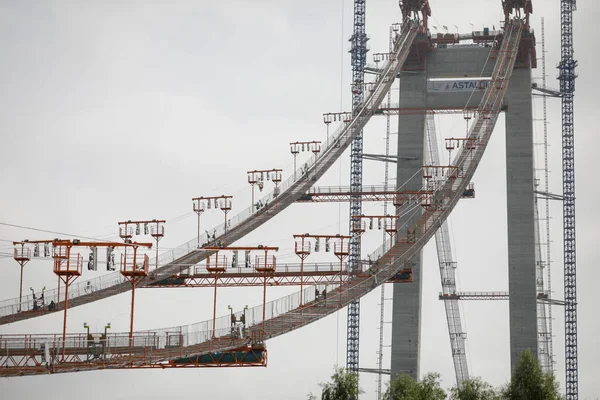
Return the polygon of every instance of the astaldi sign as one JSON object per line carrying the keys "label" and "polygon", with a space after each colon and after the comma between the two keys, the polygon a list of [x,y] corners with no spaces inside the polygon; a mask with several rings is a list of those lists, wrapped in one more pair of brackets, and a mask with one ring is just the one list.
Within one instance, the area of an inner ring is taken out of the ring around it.
{"label": "astaldi sign", "polygon": [[491,82],[490,80],[486,80],[478,79],[476,80],[473,79],[469,80],[452,80],[430,81],[428,83],[428,92],[436,92],[451,93],[462,92],[485,91],[489,86]]}

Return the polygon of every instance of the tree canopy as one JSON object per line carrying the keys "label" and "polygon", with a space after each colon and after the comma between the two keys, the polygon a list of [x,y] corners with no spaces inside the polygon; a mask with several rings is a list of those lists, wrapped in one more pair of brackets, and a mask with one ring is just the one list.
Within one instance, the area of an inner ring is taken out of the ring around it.
{"label": "tree canopy", "polygon": [[555,400],[562,399],[562,395],[559,392],[559,386],[554,376],[543,372],[535,356],[528,350],[521,353],[519,363],[513,375],[510,383],[503,389],[503,397],[508,400]]}
{"label": "tree canopy", "polygon": [[[559,391],[559,386],[554,375],[543,372],[536,358],[531,351],[527,350],[520,354],[520,359],[511,380],[504,388],[497,390],[479,377],[464,381],[460,386],[453,387],[450,391],[450,400],[560,400],[564,398]],[[385,400],[446,400],[446,394],[441,386],[440,375],[436,373],[428,373],[419,381],[406,374],[401,375],[389,383],[383,398]],[[321,400],[358,400],[358,395],[363,392],[358,388],[358,375],[340,368],[336,367],[330,382],[319,384],[322,388]],[[309,399],[316,400],[315,396],[310,394]]]}
{"label": "tree canopy", "polygon": [[358,375],[349,371],[347,371],[343,368],[336,368],[334,373],[331,377],[331,381],[326,383],[319,384],[322,388],[321,400],[353,400],[358,399],[358,395],[362,392],[358,386]]}
{"label": "tree canopy", "polygon": [[421,381],[417,381],[409,375],[403,374],[391,382],[388,387],[384,396],[384,400],[442,400],[446,399],[446,392],[441,388],[440,375],[436,373],[429,373],[423,377]]}
{"label": "tree canopy", "polygon": [[450,392],[450,400],[501,400],[500,396],[496,391],[489,383],[485,382],[480,378],[473,378],[462,382],[462,385],[453,387]]}

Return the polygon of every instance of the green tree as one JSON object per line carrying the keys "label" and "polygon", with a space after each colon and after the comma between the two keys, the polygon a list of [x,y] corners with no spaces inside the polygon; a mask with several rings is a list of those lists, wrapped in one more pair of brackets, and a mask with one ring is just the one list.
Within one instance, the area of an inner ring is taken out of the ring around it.
{"label": "green tree", "polygon": [[343,368],[336,368],[334,373],[331,377],[331,381],[326,383],[321,383],[322,390],[321,399],[324,400],[353,400],[358,399],[358,395],[363,392],[358,388],[358,375],[349,371],[347,371]]}
{"label": "green tree", "polygon": [[503,391],[503,396],[508,400],[558,400],[563,398],[559,392],[559,386],[552,374],[544,373],[541,369],[537,360],[529,350],[527,350],[521,353],[519,363],[512,377],[511,382],[507,385]]}
{"label": "green tree", "polygon": [[501,400],[500,396],[492,386],[486,382],[482,381],[481,378],[472,378],[474,379],[465,380],[462,384],[451,389],[450,396],[450,400]]}
{"label": "green tree", "polygon": [[446,399],[446,392],[441,388],[440,379],[440,375],[436,373],[427,373],[419,383],[409,375],[404,374],[399,376],[389,384],[385,394],[384,395],[384,400],[442,400]]}

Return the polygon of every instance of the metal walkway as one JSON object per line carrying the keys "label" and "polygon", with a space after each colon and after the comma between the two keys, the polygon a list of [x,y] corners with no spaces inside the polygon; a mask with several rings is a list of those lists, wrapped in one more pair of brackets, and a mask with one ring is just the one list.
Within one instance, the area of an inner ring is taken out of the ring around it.
{"label": "metal walkway", "polygon": [[[299,308],[299,293],[282,298],[246,311],[245,325],[240,336],[229,323],[229,315],[218,319],[214,327],[211,320],[190,326],[135,333],[132,342],[128,343],[134,351],[127,355],[119,355],[94,361],[69,363],[60,359],[73,348],[80,348],[81,344],[75,341],[83,335],[69,335],[61,356],[58,349],[63,347],[58,335],[20,335],[0,336],[0,373],[6,376],[101,369],[146,367],[152,365],[169,365],[176,360],[235,349],[248,344],[250,338],[259,336],[263,340],[275,337],[309,324],[339,310],[368,293],[395,275],[432,237],[456,205],[474,173],[484,153],[498,117],[502,100],[512,72],[523,26],[521,21],[515,20],[506,25],[505,34],[492,77],[493,84],[486,90],[468,136],[477,139],[477,147],[468,149],[462,148],[453,163],[458,168],[459,174],[451,174],[435,192],[433,206],[425,208],[414,226],[400,229],[397,239],[389,251],[385,243],[370,258],[375,261],[365,272],[353,276],[340,287],[332,288],[326,298],[317,298],[311,289],[306,290],[305,305]],[[25,349],[39,352],[40,344],[44,344],[44,360],[40,354],[29,357],[27,365],[16,365],[23,357],[11,356],[9,352]],[[398,46],[409,43],[415,35],[415,25],[406,26]],[[300,196],[311,182],[289,192]],[[287,201],[294,201],[293,195],[287,195]],[[349,144],[351,137],[347,136],[343,143]],[[398,56],[402,53],[397,47]]]}

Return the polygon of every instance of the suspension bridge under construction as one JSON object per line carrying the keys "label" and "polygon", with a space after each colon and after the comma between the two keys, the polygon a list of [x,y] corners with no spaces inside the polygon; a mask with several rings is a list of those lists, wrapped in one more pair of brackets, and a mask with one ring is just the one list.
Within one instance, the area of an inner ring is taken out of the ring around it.
{"label": "suspension bridge under construction", "polygon": [[[507,300],[510,305],[510,361],[514,368],[522,351],[532,350],[545,371],[553,372],[552,306],[565,308],[567,399],[577,399],[577,335],[575,263],[573,116],[574,70],[571,17],[576,2],[562,0],[562,51],[559,92],[533,82],[532,70],[538,68],[537,41],[529,20],[533,9],[531,0],[503,0],[504,26],[467,33],[431,33],[428,21],[434,11],[427,0],[400,0],[399,19],[389,30],[389,52],[373,54],[373,64],[366,64],[365,1],[354,1],[354,33],[351,39],[352,69],[352,110],[322,114],[328,131],[327,140],[289,142],[294,161],[293,172],[277,168],[246,171],[252,190],[251,207],[233,215],[233,195],[212,195],[191,198],[197,218],[196,237],[174,249],[159,252],[166,220],[118,221],[120,242],[71,239],[14,240],[14,258],[21,268],[19,298],[0,301],[0,325],[62,312],[63,331],[50,334],[0,334],[0,377],[36,375],[107,369],[244,367],[267,366],[267,340],[303,327],[341,310],[348,309],[347,360],[348,370],[379,373],[378,393],[381,397],[381,375],[407,373],[419,378],[422,293],[422,248],[433,238],[436,244],[442,290],[438,298],[444,302],[457,384],[469,378],[459,300]],[[476,186],[472,180],[502,113],[506,122],[508,292],[458,292],[455,274],[456,267],[447,220],[457,203],[475,198]],[[349,203],[349,231],[322,234],[298,233],[290,237],[299,262],[283,264],[277,261],[278,246],[244,244],[244,238],[259,227],[272,222],[285,208],[298,203]],[[135,291],[168,288],[204,288],[213,292],[212,318],[190,325],[141,331],[135,330]],[[547,152],[545,178],[541,186],[536,177],[533,143],[533,93],[547,97],[560,97],[563,109],[563,195],[553,195],[548,189]],[[391,370],[382,369],[383,306],[381,310],[380,347],[377,369],[359,367],[360,298],[379,288],[383,305],[383,286],[388,282],[393,288]],[[131,293],[130,331],[95,335],[67,331],[68,310],[126,292]],[[559,200],[564,203],[565,261],[565,298],[553,299],[550,290],[549,249],[540,246],[542,233],[549,235],[547,202]],[[23,271],[29,260],[51,257],[57,280],[56,288],[23,294]],[[219,316],[218,295],[222,287],[259,287],[262,291],[263,303]],[[387,119],[386,154],[363,153],[363,129],[373,117]],[[464,137],[443,137],[445,153],[440,154],[434,114],[459,114],[468,124]],[[319,186],[319,179],[350,151],[350,186]],[[385,162],[384,185],[369,185],[362,182],[362,160]],[[382,245],[375,249],[362,249],[360,236],[377,227],[382,232]],[[100,248],[106,256],[106,269],[113,272],[88,280],[79,280],[85,269],[98,270]],[[299,292],[267,302],[268,289],[281,286],[299,287]],[[201,216],[210,209],[223,211],[222,224],[205,228]],[[398,119],[398,153],[389,152],[391,123]],[[366,216],[361,208],[364,202],[382,203],[384,212]],[[319,262],[313,252],[331,252],[336,262]],[[387,184],[389,166],[397,168],[396,185]],[[399,84],[398,99],[392,99],[392,85]],[[150,235],[152,241],[137,242],[141,235]],[[78,251],[90,250],[86,261]],[[267,184],[273,190],[262,194]]]}

